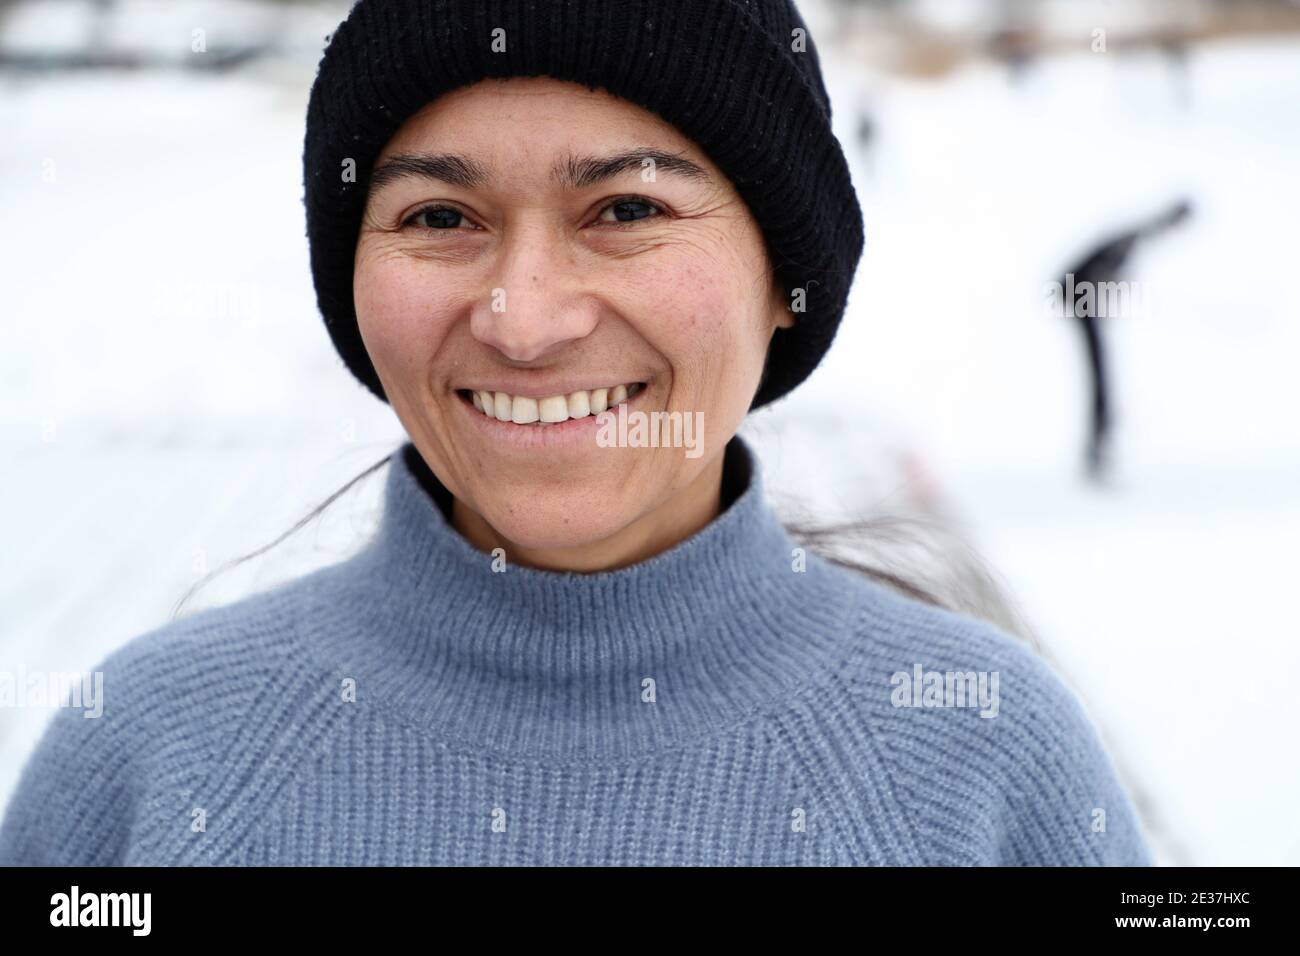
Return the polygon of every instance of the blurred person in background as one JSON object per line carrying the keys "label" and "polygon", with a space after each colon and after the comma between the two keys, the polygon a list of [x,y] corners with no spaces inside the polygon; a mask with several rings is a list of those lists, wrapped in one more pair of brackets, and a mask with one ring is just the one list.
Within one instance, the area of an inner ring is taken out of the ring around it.
{"label": "blurred person in background", "polygon": [[1112,464],[1113,394],[1101,321],[1108,315],[1107,303],[1115,300],[1111,292],[1119,282],[1131,287],[1131,260],[1137,246],[1183,223],[1192,213],[1190,201],[1183,199],[1152,219],[1108,238],[1092,248],[1072,266],[1066,269],[1062,282],[1066,315],[1075,321],[1081,334],[1089,381],[1088,422],[1083,456],[1086,476],[1094,482],[1104,481],[1110,474]]}

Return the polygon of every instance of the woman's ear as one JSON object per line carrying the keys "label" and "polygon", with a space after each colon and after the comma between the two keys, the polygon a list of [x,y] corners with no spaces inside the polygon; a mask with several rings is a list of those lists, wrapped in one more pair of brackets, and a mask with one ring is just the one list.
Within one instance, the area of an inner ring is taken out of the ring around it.
{"label": "woman's ear", "polygon": [[785,291],[780,281],[774,277],[772,285],[771,305],[774,325],[779,328],[791,328],[795,323],[795,317],[789,306],[789,302]]}

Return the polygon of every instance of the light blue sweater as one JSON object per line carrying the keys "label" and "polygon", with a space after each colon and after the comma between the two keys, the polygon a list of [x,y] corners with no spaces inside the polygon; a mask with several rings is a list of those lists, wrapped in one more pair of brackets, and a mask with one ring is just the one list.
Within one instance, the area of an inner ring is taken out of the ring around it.
{"label": "light blue sweater", "polygon": [[1148,865],[1150,860],[1132,805],[1079,702],[1031,650],[982,622],[924,605],[797,550],[763,497],[761,474],[739,437],[728,447],[728,474],[742,492],[715,521],[671,550],[627,569],[584,575],[509,566],[502,572],[447,524],[444,492],[431,499],[407,444],[388,469],[383,519],[375,535],[357,556],[225,607],[203,610],[138,637],[103,661],[103,715],[59,708],[21,778],[0,828],[0,864],[365,864]]}

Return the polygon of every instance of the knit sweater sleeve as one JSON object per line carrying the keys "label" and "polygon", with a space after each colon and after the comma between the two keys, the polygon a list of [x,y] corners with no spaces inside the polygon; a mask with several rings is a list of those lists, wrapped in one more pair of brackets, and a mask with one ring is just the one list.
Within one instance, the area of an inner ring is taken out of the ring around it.
{"label": "knit sweater sleeve", "polygon": [[[892,786],[926,865],[1148,866],[1152,863],[1136,810],[1097,729],[1074,694],[1039,654],[982,621],[909,603],[893,605],[905,610],[884,614],[872,625],[870,660],[857,678],[874,686],[871,726]],[[992,706],[928,706],[913,699],[900,704],[902,683],[915,692],[918,664],[922,673],[973,675],[987,680]]]}
{"label": "knit sweater sleeve", "polygon": [[1135,807],[1097,728],[1076,696],[1040,656],[1014,646],[1020,667],[1009,675],[1023,686],[1007,690],[1015,709],[1004,726],[973,727],[972,747],[988,747],[1005,787],[1001,801],[989,800],[991,829],[990,862],[1002,865],[1078,866],[1148,866],[1152,863]]}
{"label": "knit sweater sleeve", "polygon": [[240,791],[252,775],[237,758],[259,726],[276,726],[265,719],[265,708],[276,700],[271,681],[284,672],[283,632],[270,599],[256,598],[233,606],[204,610],[136,637],[107,656],[91,673],[102,673],[102,713],[92,717],[82,708],[58,707],[25,765],[0,823],[0,865],[109,866],[184,862],[208,841],[195,822],[200,815],[210,817],[231,804],[225,794]]}
{"label": "knit sweater sleeve", "polygon": [[85,709],[62,706],[53,712],[36,747],[25,764],[0,826],[0,866],[115,866],[123,863],[138,805],[135,783],[139,778],[142,755],[140,728],[125,728],[121,716],[128,711],[116,697],[126,684],[123,667],[131,654],[123,649],[111,655],[91,671],[103,675],[103,714],[93,715]]}

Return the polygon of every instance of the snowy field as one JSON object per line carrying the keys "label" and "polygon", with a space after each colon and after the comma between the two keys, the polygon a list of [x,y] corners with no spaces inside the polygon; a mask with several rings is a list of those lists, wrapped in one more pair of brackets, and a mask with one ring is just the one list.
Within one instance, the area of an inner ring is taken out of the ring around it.
{"label": "snowy field", "polygon": [[[1017,87],[997,67],[973,65],[939,81],[905,81],[870,75],[824,48],[840,138],[851,156],[867,223],[867,247],[836,349],[800,393],[748,422],[778,496],[794,495],[826,511],[879,507],[881,434],[918,452],[1098,723],[1155,830],[1162,863],[1300,864],[1300,769],[1296,757],[1300,633],[1291,601],[1300,528],[1300,324],[1291,283],[1300,209],[1300,42],[1219,43],[1192,51],[1187,106],[1158,57],[1086,54],[1044,62]],[[265,544],[403,438],[395,418],[342,370],[315,311],[303,232],[300,153],[310,66],[278,62],[215,77],[173,71],[0,81],[0,310],[4,347],[0,351],[0,670],[86,671],[126,640],[163,623],[184,591],[208,571]],[[1141,253],[1133,274],[1150,294],[1148,310],[1110,322],[1117,388],[1120,468],[1113,488],[1095,489],[1079,480],[1085,387],[1075,330],[1042,311],[1043,287],[1088,242],[1157,210],[1182,194],[1197,204],[1191,224]],[[202,589],[190,607],[222,603],[346,556],[371,528],[381,482],[372,478],[299,535]],[[6,798],[50,711],[0,709],[0,801]],[[874,114],[877,140],[868,156],[854,140],[859,105]]]}

